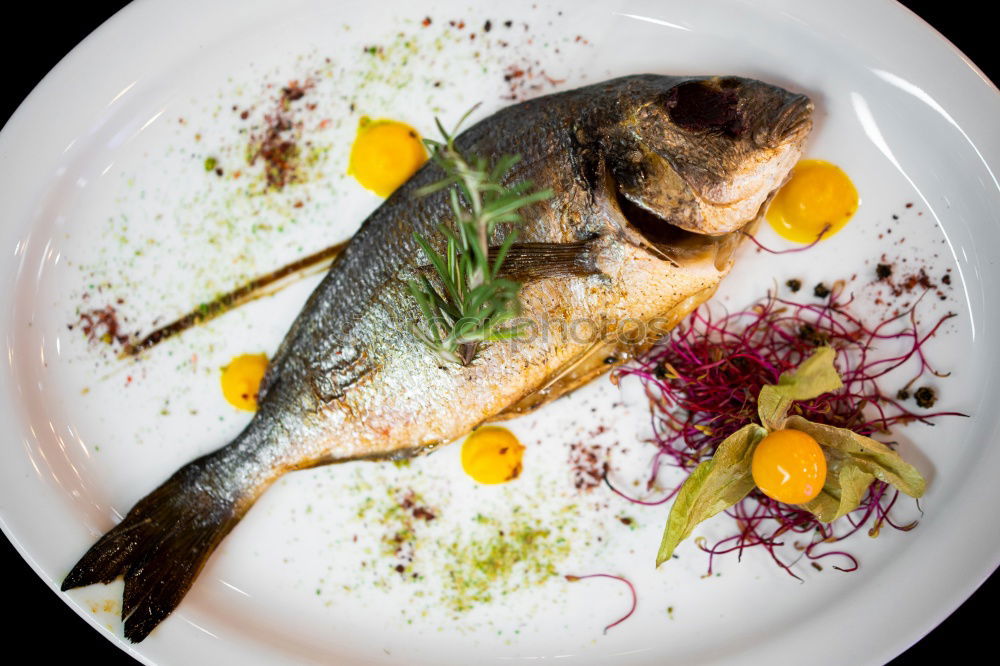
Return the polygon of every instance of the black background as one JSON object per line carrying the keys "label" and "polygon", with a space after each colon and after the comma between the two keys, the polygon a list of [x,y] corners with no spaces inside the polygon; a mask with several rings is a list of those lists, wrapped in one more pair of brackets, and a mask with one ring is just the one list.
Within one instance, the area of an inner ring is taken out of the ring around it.
{"label": "black background", "polygon": [[[70,663],[100,663],[106,666],[138,664],[93,630],[48,589],[19,556],[6,539],[0,539],[0,564],[9,603],[1,634],[10,646],[13,642],[32,647],[46,663],[64,659]],[[57,10],[49,3],[19,3],[16,21],[5,18],[6,36],[0,43],[0,62],[4,63],[2,105],[0,117],[5,121],[46,73],[80,41],[127,2],[93,1],[62,4]],[[952,41],[996,82],[1000,76],[1000,70],[990,57],[996,37],[996,26],[990,22],[971,18],[981,14],[978,0],[954,0],[950,2],[904,2]],[[992,617],[1000,595],[1000,573],[995,573],[966,603],[929,635],[891,663],[896,666],[929,662],[934,655],[953,654],[956,646],[981,644],[983,637],[980,630],[982,619]],[[16,32],[27,42],[9,38]],[[803,655],[803,662],[813,661],[809,655]]]}

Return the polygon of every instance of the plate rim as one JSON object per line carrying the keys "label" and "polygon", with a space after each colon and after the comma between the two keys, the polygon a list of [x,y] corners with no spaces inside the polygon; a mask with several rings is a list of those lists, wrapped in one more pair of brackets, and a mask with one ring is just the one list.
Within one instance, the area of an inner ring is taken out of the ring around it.
{"label": "plate rim", "polygon": [[[157,13],[177,11],[178,3],[161,0],[137,0],[114,14],[77,45],[41,80],[10,117],[0,133],[0,173],[8,172],[9,156],[23,150],[25,142],[18,132],[23,129],[30,135],[28,116],[50,117],[52,113],[37,113],[45,102],[44,97],[59,93],[59,87],[65,87],[75,68],[79,69],[85,59],[121,40],[128,22],[139,23]],[[895,22],[898,27],[907,26],[926,43],[947,47],[951,62],[939,61],[942,66],[948,65],[961,79],[961,85],[985,86],[993,95],[994,104],[1000,111],[1000,89],[960,49],[912,10],[892,0],[881,0],[877,3],[851,0],[855,18],[860,14],[869,14],[873,19]],[[985,550],[977,551],[983,556],[975,572],[964,575],[965,585],[952,588],[952,593],[945,598],[937,598],[937,612],[927,614],[923,621],[906,632],[897,632],[892,640],[883,642],[881,650],[868,654],[884,663],[913,645],[955,611],[1000,565],[1000,540],[988,556]],[[145,649],[137,648],[99,624],[96,618],[59,591],[54,573],[41,566],[13,527],[6,506],[0,505],[0,528],[19,554],[56,595],[89,624],[133,658],[150,666],[157,664]],[[824,11],[818,7],[800,7],[792,0],[766,0],[755,7],[813,14]],[[7,398],[15,398],[9,369],[0,383],[3,414],[15,415]],[[276,5],[265,0],[244,0],[240,7],[248,16]],[[4,311],[0,313],[0,326],[6,333],[13,322],[7,302],[9,294],[4,296]],[[984,155],[984,162],[996,172],[1000,164],[1000,154]],[[31,226],[26,221],[16,219],[2,227]],[[192,0],[183,0],[191,7],[205,8]],[[308,0],[294,0],[295,5],[308,5]],[[44,127],[44,123],[35,123],[35,127]],[[286,11],[291,3],[283,3]]]}

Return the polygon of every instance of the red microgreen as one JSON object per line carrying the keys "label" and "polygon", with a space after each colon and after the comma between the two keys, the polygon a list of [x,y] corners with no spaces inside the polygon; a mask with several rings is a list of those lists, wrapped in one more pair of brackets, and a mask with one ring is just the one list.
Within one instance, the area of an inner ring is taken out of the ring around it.
{"label": "red microgreen", "polygon": [[814,240],[807,244],[802,246],[784,250],[774,250],[767,247],[757,240],[755,236],[745,231],[742,232],[744,236],[750,240],[758,249],[768,253],[777,255],[800,252],[808,250],[817,245],[823,238],[831,228],[831,225],[827,222]]}
{"label": "red microgreen", "polygon": [[564,575],[565,579],[569,582],[576,582],[582,580],[594,578],[606,578],[618,581],[624,583],[628,588],[631,595],[631,605],[627,613],[604,628],[603,633],[606,634],[608,630],[627,620],[635,612],[637,605],[637,596],[635,588],[631,582],[624,577],[611,574],[597,573],[598,574],[580,575]]}
{"label": "red microgreen", "polygon": [[[743,311],[719,314],[717,307],[704,306],[691,314],[663,343],[616,372],[615,379],[631,374],[640,378],[650,400],[654,442],[658,446],[646,488],[652,490],[663,464],[691,472],[699,462],[714,454],[717,445],[741,427],[757,420],[757,398],[763,384],[776,384],[781,374],[795,369],[821,345],[830,345],[837,352],[835,364],[843,382],[843,389],[809,400],[795,402],[790,411],[812,421],[850,429],[862,435],[889,434],[893,427],[916,421],[931,425],[934,418],[962,413],[947,411],[913,411],[894,393],[886,395],[877,381],[909,362],[917,367],[906,388],[926,375],[947,376],[932,368],[923,346],[954,313],[943,315],[929,329],[921,332],[915,306],[871,326],[850,311],[853,298],[842,298],[841,289],[835,289],[823,303],[798,303],[771,295]],[[708,557],[708,573],[716,556],[761,546],[782,569],[798,579],[791,567],[803,557],[814,562],[831,557],[840,561],[833,568],[848,572],[858,568],[858,560],[846,551],[829,547],[867,526],[872,537],[885,525],[906,532],[917,523],[900,525],[889,516],[899,493],[883,482],[873,482],[858,509],[828,525],[800,507],[777,502],[757,490],[725,512],[735,520],[738,531],[710,546],[703,538],[696,541]],[[678,491],[676,487],[663,498],[643,499],[628,497],[605,479],[612,491],[630,501],[647,505],[665,503]],[[880,355],[880,347],[902,349],[894,355]],[[802,554],[786,562],[787,546]]]}

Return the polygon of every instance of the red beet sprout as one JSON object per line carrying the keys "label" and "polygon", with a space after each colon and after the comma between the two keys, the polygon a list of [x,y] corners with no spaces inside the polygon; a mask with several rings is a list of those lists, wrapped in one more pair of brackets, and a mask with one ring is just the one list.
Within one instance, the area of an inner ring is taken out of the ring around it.
{"label": "red beet sprout", "polygon": [[[776,383],[783,372],[794,370],[820,345],[829,345],[837,351],[835,364],[844,384],[842,389],[811,400],[794,403],[790,411],[812,421],[850,429],[863,435],[888,434],[893,427],[915,421],[930,424],[935,417],[963,414],[947,411],[917,412],[910,409],[897,397],[882,393],[876,381],[912,360],[918,368],[906,388],[923,375],[946,376],[932,368],[922,347],[954,313],[943,315],[928,331],[920,332],[915,307],[870,327],[850,312],[851,298],[843,299],[836,288],[824,303],[796,303],[772,295],[744,311],[720,314],[707,305],[695,311],[666,341],[632,363],[616,371],[617,376],[634,375],[641,379],[650,400],[654,440],[658,447],[646,488],[652,489],[662,464],[690,470],[713,453],[722,440],[749,422],[757,422],[757,396],[763,384]],[[708,573],[716,556],[735,552],[739,558],[748,547],[763,547],[779,566],[798,579],[791,567],[803,557],[813,562],[830,557],[838,560],[835,570],[854,571],[859,563],[849,552],[829,547],[867,526],[870,536],[876,536],[884,524],[905,532],[917,524],[898,525],[889,515],[900,494],[882,481],[874,481],[860,506],[842,519],[827,525],[802,508],[777,502],[757,490],[725,512],[735,520],[738,531],[709,546],[703,538],[695,541],[708,556]],[[678,491],[676,487],[663,499],[647,500],[628,497],[605,479],[612,491],[632,502],[648,505],[664,503]],[[894,356],[878,357],[878,343],[900,345],[903,351]],[[783,555],[789,545],[802,554],[788,562]]]}
{"label": "red beet sprout", "polygon": [[627,586],[631,595],[631,606],[627,613],[623,616],[605,627],[602,633],[607,634],[608,630],[627,620],[635,612],[637,605],[637,596],[636,591],[632,583],[624,577],[610,574],[599,573],[579,576],[573,575],[565,575],[565,579],[569,582],[576,582],[582,580],[593,578],[606,578],[622,582]]}
{"label": "red beet sprout", "polygon": [[783,250],[774,250],[765,246],[753,235],[744,231],[743,235],[747,238],[759,249],[768,253],[777,255],[791,253],[801,252],[810,249],[819,243],[831,228],[831,226],[828,222],[822,229],[814,240],[807,244],[799,247]]}

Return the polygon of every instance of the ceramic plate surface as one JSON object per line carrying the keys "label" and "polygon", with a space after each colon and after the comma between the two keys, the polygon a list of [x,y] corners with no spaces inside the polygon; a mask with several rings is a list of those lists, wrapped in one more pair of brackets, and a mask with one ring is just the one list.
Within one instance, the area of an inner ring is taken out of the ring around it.
{"label": "ceramic plate surface", "polygon": [[[716,560],[713,575],[692,541],[660,571],[652,566],[667,508],[635,506],[575,476],[571,460],[585,449],[608,461],[621,484],[641,477],[650,460],[648,409],[637,385],[613,386],[606,378],[509,425],[528,447],[522,477],[510,484],[480,487],[463,474],[455,445],[403,466],[359,463],[295,473],[278,482],[223,543],[180,608],[142,644],[123,647],[146,664],[226,663],[469,664],[543,658],[576,664],[701,664],[882,663],[911,644],[960,604],[999,562],[1000,542],[993,512],[1000,502],[997,394],[1000,303],[990,292],[1000,281],[1000,187],[1000,97],[990,83],[947,42],[903,8],[888,2],[505,2],[499,10],[459,3],[140,0],[111,19],[61,62],[23,104],[0,135],[0,270],[5,278],[0,317],[8,361],[0,386],[0,517],[4,530],[42,578],[55,588],[82,552],[140,498],[185,461],[228,442],[249,419],[224,403],[218,372],[236,354],[272,351],[316,282],[315,276],[163,344],[138,363],[116,361],[113,346],[87,342],[79,315],[111,305],[127,333],[148,328],[280,264],[348,237],[380,200],[346,174],[348,151],[361,116],[399,119],[432,135],[434,116],[452,120],[478,101],[477,119],[520,99],[631,73],[735,74],[760,78],[812,96],[818,113],[806,154],[843,166],[861,193],[861,208],[847,228],[808,252],[773,256],[745,247],[714,302],[741,308],[794,276],[807,285],[846,279],[861,312],[877,312],[874,267],[884,255],[904,272],[923,268],[940,289],[921,303],[921,322],[957,312],[926,348],[936,365],[952,375],[937,381],[942,406],[972,415],[901,429],[895,438],[931,483],[920,508],[900,501],[899,520],[921,518],[917,530],[854,536],[843,545],[862,562],[854,574],[796,563],[800,583],[755,550]],[[278,189],[246,158],[281,113],[289,114],[302,160],[293,182]],[[63,598],[98,630],[120,642],[120,583],[74,591]],[[602,628],[627,610],[630,598],[621,584],[605,579],[569,584],[564,574],[625,574],[640,590],[637,614],[605,635]],[[436,514],[429,522],[397,508],[407,497]],[[698,528],[710,540],[734,528],[720,517]],[[282,89],[295,80],[306,92],[283,108]],[[759,238],[775,248],[788,245],[765,228]],[[893,389],[905,382],[906,369],[885,381]],[[497,565],[485,574],[472,565],[478,561]]]}

